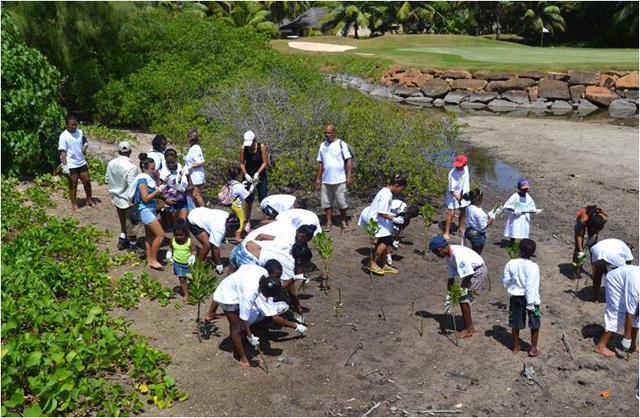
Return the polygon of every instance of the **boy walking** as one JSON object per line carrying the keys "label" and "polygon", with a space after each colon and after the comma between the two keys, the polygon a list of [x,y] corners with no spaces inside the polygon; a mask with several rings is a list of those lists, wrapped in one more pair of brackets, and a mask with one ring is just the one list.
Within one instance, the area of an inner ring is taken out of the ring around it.
{"label": "boy walking", "polygon": [[525,238],[519,243],[520,258],[510,260],[505,266],[503,277],[503,284],[510,296],[509,309],[509,324],[512,328],[513,344],[513,354],[520,353],[519,331],[525,328],[527,316],[531,332],[531,347],[528,354],[531,358],[541,355],[537,347],[540,325],[540,313],[539,309],[540,301],[539,289],[540,279],[539,266],[531,260],[537,246],[533,240]]}

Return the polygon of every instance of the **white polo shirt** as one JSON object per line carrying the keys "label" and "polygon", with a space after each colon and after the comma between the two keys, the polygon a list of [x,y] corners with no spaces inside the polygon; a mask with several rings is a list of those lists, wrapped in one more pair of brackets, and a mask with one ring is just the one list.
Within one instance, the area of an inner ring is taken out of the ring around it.
{"label": "white polo shirt", "polygon": [[485,264],[485,263],[481,256],[471,249],[467,247],[458,245],[450,245],[452,256],[446,256],[445,259],[447,261],[449,277],[452,278],[457,275],[461,278],[475,274],[475,269]]}
{"label": "white polo shirt", "polygon": [[292,208],[297,198],[293,195],[283,194],[274,194],[267,197],[261,201],[260,206],[261,208],[265,208],[266,206],[270,206],[280,214]]}
{"label": "white polo shirt", "polygon": [[598,260],[603,260],[614,267],[624,266],[627,261],[633,261],[633,254],[627,244],[620,240],[613,238],[609,238],[598,242],[597,244],[591,247],[591,251],[592,259],[594,262]]}
{"label": "white polo shirt", "polygon": [[211,209],[204,207],[199,207],[194,209],[189,213],[187,218],[189,222],[198,226],[207,232],[209,236],[209,241],[213,246],[220,247],[226,233],[226,221],[230,214],[223,210],[215,209]]}
{"label": "white polo shirt", "polygon": [[346,159],[352,158],[347,145],[339,139],[335,138],[333,142],[324,141],[321,143],[317,157],[317,161],[323,163],[322,183],[329,184],[340,184],[346,182],[346,178],[345,163]]}
{"label": "white polo shirt", "polygon": [[297,230],[300,226],[305,225],[314,225],[316,228],[314,232],[314,236],[321,232],[321,228],[319,219],[317,215],[311,211],[305,209],[297,208],[293,208],[280,213],[276,218],[276,220],[284,222],[288,222],[293,228]]}

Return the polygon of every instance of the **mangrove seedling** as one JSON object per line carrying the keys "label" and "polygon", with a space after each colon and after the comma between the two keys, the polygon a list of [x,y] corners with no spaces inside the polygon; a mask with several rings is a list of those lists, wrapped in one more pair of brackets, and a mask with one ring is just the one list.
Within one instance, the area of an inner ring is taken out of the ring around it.
{"label": "mangrove seedling", "polygon": [[197,316],[196,321],[198,338],[201,343],[205,330],[205,325],[200,316],[200,306],[210,298],[216,288],[217,280],[217,276],[212,273],[212,268],[210,264],[198,260],[191,268],[192,272],[190,276],[189,295],[186,302],[191,305],[197,305]]}
{"label": "mangrove seedling", "polygon": [[335,315],[336,319],[337,319],[342,316],[342,307],[341,288],[338,288],[338,300],[333,308],[334,312],[335,310]]}
{"label": "mangrove seedling", "polygon": [[[370,255],[369,259],[371,264],[373,258],[373,254],[375,246],[375,241],[377,233],[379,232],[381,228],[377,221],[372,217],[365,225],[365,232],[369,238],[370,242]],[[369,277],[372,278],[372,273],[370,268],[369,271]]]}
{"label": "mangrove seedling", "polygon": [[454,307],[458,305],[461,299],[470,292],[474,291],[464,288],[457,284],[453,284],[448,288],[447,294],[450,300],[451,304],[451,308],[450,313],[453,324],[454,331],[455,341],[456,346],[459,346],[457,334],[457,330],[455,318]]}
{"label": "mangrove seedling", "polygon": [[386,316],[383,307],[379,301],[377,302],[380,308],[381,312],[381,313],[377,315],[384,321],[386,321]]}
{"label": "mangrove seedling", "polygon": [[506,249],[510,259],[515,259],[520,257],[519,248],[519,243],[516,241],[514,241],[513,244],[506,246]]}
{"label": "mangrove seedling", "polygon": [[324,282],[324,290],[328,292],[329,286],[329,279],[330,269],[329,262],[333,252],[333,238],[327,234],[323,231],[314,236],[314,240],[316,248],[321,259],[322,269],[322,278]]}

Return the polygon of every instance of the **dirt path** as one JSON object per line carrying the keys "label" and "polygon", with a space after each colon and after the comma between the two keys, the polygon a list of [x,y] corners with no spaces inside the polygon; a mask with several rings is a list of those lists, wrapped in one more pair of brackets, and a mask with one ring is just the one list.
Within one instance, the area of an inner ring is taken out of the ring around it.
{"label": "dirt path", "polygon": [[[360,229],[342,236],[334,229],[334,256],[331,263],[332,289],[327,293],[319,289],[318,272],[311,273],[313,279],[302,302],[308,309],[309,335],[299,339],[289,329],[274,329],[260,337],[270,370],[240,368],[233,359],[226,320],[217,321],[212,337],[200,343],[194,334],[196,309],[192,306],[161,308],[158,303],[143,301],[138,309],[114,312],[132,320],[134,330],[151,337],[152,344],[173,356],[172,373],[182,390],[189,392],[189,399],[165,411],[147,407],[146,416],[358,416],[379,404],[368,416],[406,416],[430,409],[464,411],[460,414],[438,413],[443,416],[493,415],[538,416],[637,416],[638,402],[633,394],[638,378],[638,355],[628,362],[621,358],[609,359],[593,353],[594,344],[602,331],[604,306],[584,301],[590,295],[583,278],[577,298],[565,274],[570,263],[573,217],[579,206],[592,202],[602,205],[612,218],[602,235],[638,242],[638,129],[541,120],[484,117],[463,119],[470,124],[466,140],[479,147],[488,148],[532,178],[532,195],[543,211],[532,224],[532,238],[538,242],[537,262],[541,265],[542,327],[539,345],[543,356],[530,360],[525,353],[513,355],[508,347],[507,297],[501,283],[501,272],[509,256],[498,246],[506,218],[500,216],[493,227],[483,256],[490,270],[491,290],[486,287],[472,307],[477,334],[455,346],[449,317],[441,315],[446,283],[445,262],[418,254],[426,240],[439,232],[435,224],[427,231],[415,220],[405,233],[403,246],[394,258],[400,274],[371,279],[358,268],[368,254],[368,240]],[[115,233],[104,245],[115,251],[119,225],[105,187],[94,184],[94,195],[101,199],[97,209],[85,207],[72,217]],[[130,267],[135,274],[144,271],[168,287],[178,285],[171,272],[159,272],[143,267]],[[115,156],[115,146],[92,142],[92,151],[106,158]],[[520,374],[525,363],[534,367],[539,385],[529,384]],[[487,190],[486,206],[505,199],[510,192]],[[69,203],[56,196],[59,204],[52,214],[69,216]],[[134,155],[149,148],[151,135],[140,135],[141,144],[135,146]],[[341,316],[335,317],[339,287],[342,295]],[[572,360],[561,339],[564,333],[572,346]],[[232,246],[223,244],[222,255],[227,258]],[[368,202],[349,210],[354,215]],[[444,210],[439,208],[437,220],[443,220]],[[527,331],[522,333],[523,341],[531,341]],[[606,398],[599,395],[606,390],[612,394]],[[316,252],[313,262],[320,263]]]}

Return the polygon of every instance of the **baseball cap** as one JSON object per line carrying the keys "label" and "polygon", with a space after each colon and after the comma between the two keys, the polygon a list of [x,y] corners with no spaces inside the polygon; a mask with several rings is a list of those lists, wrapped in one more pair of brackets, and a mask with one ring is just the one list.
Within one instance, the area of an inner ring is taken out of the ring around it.
{"label": "baseball cap", "polygon": [[524,178],[520,178],[517,185],[518,189],[529,189],[530,187],[530,181]]}
{"label": "baseball cap", "polygon": [[129,142],[127,141],[123,141],[118,144],[118,151],[121,152],[128,152],[132,150],[132,148]]}
{"label": "baseball cap", "polygon": [[243,142],[244,146],[251,146],[256,136],[254,132],[250,130],[245,132],[243,138]]}
{"label": "baseball cap", "polygon": [[447,240],[443,237],[443,236],[439,235],[431,239],[429,246],[429,254],[437,249],[446,247],[448,244]]}
{"label": "baseball cap", "polygon": [[465,155],[461,154],[459,154],[454,161],[454,166],[457,167],[462,167],[467,164],[467,158]]}

